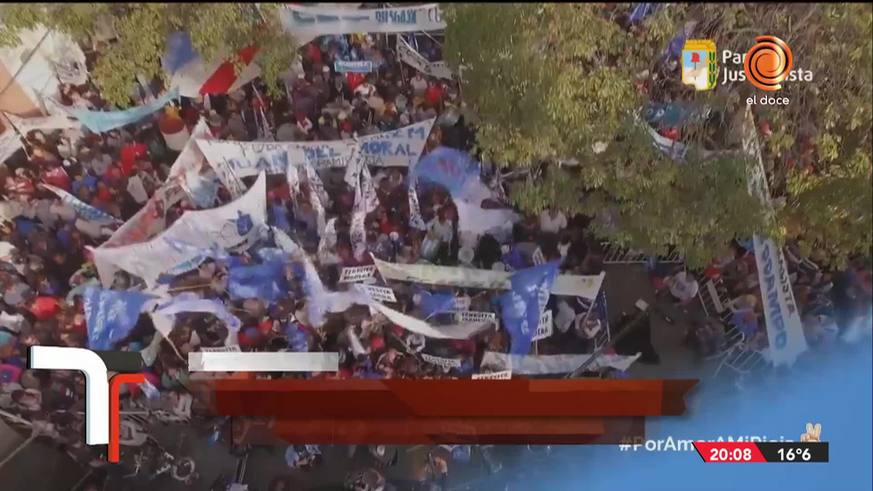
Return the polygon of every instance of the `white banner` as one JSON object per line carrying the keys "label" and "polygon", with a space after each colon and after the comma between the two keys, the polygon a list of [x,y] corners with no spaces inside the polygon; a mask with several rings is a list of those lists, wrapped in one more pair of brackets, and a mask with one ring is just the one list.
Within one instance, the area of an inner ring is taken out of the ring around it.
{"label": "white banner", "polygon": [[547,309],[541,314],[538,327],[535,334],[531,340],[536,341],[550,337],[553,333],[553,321],[552,310]]}
{"label": "white banner", "polygon": [[[401,264],[387,262],[374,258],[375,264],[384,279],[441,286],[504,290],[510,289],[512,273],[488,270],[416,264]],[[575,296],[591,299],[595,299],[601,287],[605,273],[596,276],[558,275],[552,287],[551,293],[556,295]]]}
{"label": "white banner", "polygon": [[372,278],[376,271],[376,267],[373,265],[367,265],[369,266],[347,267],[342,269],[338,283],[356,283]]}
{"label": "white banner", "polygon": [[417,6],[373,9],[345,9],[337,6],[333,8],[309,7],[287,4],[280,11],[280,20],[284,29],[293,35],[296,41],[301,45],[319,36],[360,33],[392,33],[443,30],[446,26],[437,3]]}
{"label": "white banner", "polygon": [[380,303],[375,302],[371,304],[373,309],[381,313],[391,322],[412,332],[420,334],[426,337],[440,339],[467,339],[482,331],[487,329],[494,325],[492,322],[463,324],[442,326],[433,326],[422,320],[410,316],[390,308]]}
{"label": "white banner", "polygon": [[438,366],[446,368],[460,368],[461,364],[461,359],[440,357],[423,353],[421,353],[421,358],[426,362]]}
{"label": "white banner", "polygon": [[411,66],[423,74],[434,77],[449,80],[453,79],[453,73],[444,61],[434,62],[429,61],[412,47],[403,37],[398,35],[397,38],[397,55],[401,61]]}
{"label": "white banner", "polygon": [[355,287],[365,292],[371,299],[381,302],[388,302],[392,303],[397,302],[394,292],[391,288],[373,285],[361,284]]}
{"label": "white banner", "polygon": [[[792,365],[797,357],[807,349],[807,345],[800,316],[794,297],[791,284],[782,250],[771,240],[755,234],[753,238],[758,275],[765,316],[769,348],[768,358],[775,366],[784,365]],[[753,159],[748,167],[747,186],[750,194],[772,210],[771,199],[755,126],[750,107],[747,107],[744,135],[744,149]]]}
{"label": "white banner", "polygon": [[491,322],[496,323],[496,314],[492,312],[466,311],[455,312],[455,318],[458,323],[478,323]]}
{"label": "white banner", "polygon": [[[348,140],[317,142],[245,142],[218,140],[211,141],[200,138],[196,143],[225,186],[235,176],[240,178],[256,175],[262,171],[272,174],[285,174],[289,163],[299,166],[309,164],[316,169],[348,166],[356,141]],[[435,118],[391,131],[360,137],[358,141],[366,165],[389,167],[409,167],[418,161],[434,123]]]}
{"label": "white banner", "polygon": [[74,119],[67,117],[66,114],[57,114],[43,117],[23,118],[10,114],[4,112],[4,114],[9,120],[12,125],[23,135],[27,135],[29,131],[37,130],[46,131],[72,129],[80,127],[81,123]]}
{"label": "white banner", "polygon": [[511,380],[512,376],[512,371],[497,371],[499,372],[481,373],[473,374],[472,377],[473,380]]}
{"label": "white banner", "polygon": [[[200,248],[205,249],[215,246],[225,249],[239,245],[259,233],[260,228],[266,225],[266,175],[261,175],[253,186],[243,197],[219,208],[200,211],[188,211],[169,228],[160,235],[147,242],[112,248],[99,248],[93,250],[95,264],[104,286],[111,285],[116,267],[142,278],[150,287],[154,285],[160,274],[190,261],[196,268],[198,254],[188,249]],[[169,244],[166,239],[172,239],[195,247],[180,251]]]}
{"label": "white banner", "polygon": [[[508,370],[516,374],[534,375],[557,374],[570,373],[586,362],[592,356],[591,354],[569,355],[511,355],[504,353],[486,351],[483,357],[481,365],[482,370],[488,369],[494,371]],[[633,356],[613,355],[600,355],[590,367],[593,370],[604,367],[609,367],[625,372],[639,357],[639,353]]]}

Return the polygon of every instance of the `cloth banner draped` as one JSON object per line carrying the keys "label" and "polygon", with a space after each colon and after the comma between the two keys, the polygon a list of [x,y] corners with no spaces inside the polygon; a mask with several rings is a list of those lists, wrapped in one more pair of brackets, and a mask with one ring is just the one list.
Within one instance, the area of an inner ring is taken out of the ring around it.
{"label": "cloth banner draped", "polygon": [[[374,258],[375,263],[382,277],[388,280],[400,281],[441,286],[504,290],[511,289],[511,273],[498,271],[417,264],[401,264],[387,262]],[[596,298],[602,284],[605,273],[598,275],[589,276],[569,275],[558,275],[551,289],[551,293],[556,295],[577,296],[592,300]]]}
{"label": "cloth banner draped", "polygon": [[[286,174],[289,163],[296,165],[310,164],[314,169],[348,166],[356,143],[352,140],[312,142],[245,142],[218,140],[208,141],[198,137],[197,143],[205,158],[215,170],[220,180],[227,186],[232,177],[242,178],[257,175],[263,170],[270,174]],[[359,137],[357,141],[366,165],[389,167],[410,167],[417,162],[433,126],[435,118],[391,131]]]}
{"label": "cloth banner draped", "polygon": [[328,35],[362,33],[392,33],[443,30],[446,26],[438,4],[428,4],[410,7],[381,8],[377,9],[354,9],[311,7],[287,4],[280,9],[280,20],[284,29],[293,35],[297,43],[304,44],[319,36]]}
{"label": "cloth banner draped", "polygon": [[[567,355],[512,355],[504,353],[486,351],[481,362],[482,370],[503,371],[510,371],[514,374],[537,375],[557,374],[570,373],[587,361],[593,355],[589,354]],[[624,372],[639,358],[640,354],[631,356],[627,356],[611,354],[599,355],[594,363],[590,366],[592,370],[603,367],[610,367]]]}
{"label": "cloth banner draped", "polygon": [[138,292],[109,290],[96,287],[89,287],[83,294],[85,316],[88,333],[88,348],[96,350],[111,350],[117,342],[127,337],[135,326],[142,310],[146,303],[155,297]]}
{"label": "cloth banner draped", "polygon": [[90,130],[96,133],[105,132],[137,122],[162,108],[172,100],[179,97],[179,91],[174,89],[152,102],[144,105],[124,110],[103,112],[104,111],[92,111],[80,109],[71,109],[67,111],[77,119]]}
{"label": "cloth banner draped", "polygon": [[178,251],[164,239],[169,238],[192,245],[196,248],[208,248],[216,247],[225,249],[237,246],[259,236],[262,227],[266,227],[266,177],[263,173],[248,192],[240,198],[226,205],[214,209],[198,211],[188,211],[163,233],[147,242],[112,248],[93,249],[95,263],[103,285],[111,284],[115,270],[120,268],[143,279],[150,286],[154,286],[160,274],[197,257],[197,253],[193,251]]}
{"label": "cloth banner draped", "polygon": [[385,316],[391,322],[407,330],[430,338],[441,339],[468,339],[476,334],[493,326],[493,323],[489,322],[450,325],[442,326],[433,326],[426,322],[390,308],[377,302],[372,302],[371,307]]}

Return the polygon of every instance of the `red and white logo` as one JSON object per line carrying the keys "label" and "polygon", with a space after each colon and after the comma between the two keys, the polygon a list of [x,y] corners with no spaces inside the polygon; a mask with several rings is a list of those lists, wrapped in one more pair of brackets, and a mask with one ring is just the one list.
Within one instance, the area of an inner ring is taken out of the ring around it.
{"label": "red and white logo", "polygon": [[120,462],[119,430],[119,392],[122,384],[145,383],[145,376],[140,373],[119,373],[109,378],[106,365],[98,354],[87,349],[79,348],[42,346],[32,346],[29,351],[29,369],[65,370],[77,370],[82,372],[86,379],[85,442],[89,445],[101,445],[108,444],[107,460],[112,463]]}

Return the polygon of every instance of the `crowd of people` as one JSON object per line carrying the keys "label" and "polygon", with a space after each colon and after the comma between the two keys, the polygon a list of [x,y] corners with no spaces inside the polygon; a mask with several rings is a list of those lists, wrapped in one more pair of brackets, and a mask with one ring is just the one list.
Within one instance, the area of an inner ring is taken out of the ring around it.
{"label": "crowd of people", "polygon": [[[101,456],[82,443],[84,378],[74,372],[27,370],[25,353],[33,345],[90,347],[82,291],[100,283],[90,250],[100,246],[120,224],[134,216],[164,184],[177,154],[165,144],[158,120],[178,115],[190,129],[205,119],[214,137],[222,140],[331,141],[384,132],[437,117],[423,154],[440,146],[472,152],[473,133],[465,121],[458,82],[430,77],[401,64],[392,48],[392,36],[324,36],[303,47],[301,64],[283,75],[284,94],[272,93],[259,78],[235,93],[193,99],[181,98],[170,113],[101,134],[81,128],[52,132],[30,131],[24,149],[1,165],[0,241],[0,309],[0,410],[24,418],[81,462],[99,463]],[[340,371],[327,377],[421,378],[466,377],[475,372],[485,351],[508,352],[509,340],[505,329],[491,329],[465,340],[429,339],[388,322],[360,304],[328,315],[321,325],[310,323],[305,284],[294,263],[283,273],[283,291],[274,299],[233,297],[228,290],[228,273],[234,266],[258,264],[264,243],[249,250],[209,259],[189,272],[166,278],[166,291],[219,300],[242,322],[237,334],[210,313],[178,314],[173,332],[164,340],[146,314],[114,349],[143,352],[148,383],[127,389],[129,401],[186,421],[198,414],[198,405],[189,392],[192,376],[187,369],[186,354],[205,348],[225,347],[233,335],[241,351],[323,351],[340,353]],[[379,206],[365,219],[367,251],[357,250],[349,233],[356,192],[343,179],[344,168],[319,170],[330,202],[324,204],[326,218],[335,218],[335,241],[326,248],[307,184],[293,189],[283,175],[268,176],[268,224],[298,242],[317,266],[324,287],[334,292],[348,287],[338,282],[343,268],[372,264],[371,255],[388,262],[516,271],[535,265],[538,259],[560,262],[561,273],[597,276],[604,268],[599,242],[587,231],[589,218],[553,210],[521,217],[502,233],[470,234],[458,229],[459,212],[451,193],[442,186],[422,183],[418,188],[424,230],[410,225],[409,174],[404,168],[373,169]],[[869,268],[844,280],[792,258],[795,290],[812,343],[827,342],[833,332],[826,318],[837,315],[830,295],[838,289],[849,291],[847,303],[870,302]],[[729,259],[715,261],[705,275],[719,279],[735,301],[736,322],[750,341],[767,345],[753,255],[739,245]],[[537,345],[538,354],[592,353],[608,323],[605,311],[589,315],[591,304],[553,294],[547,308],[553,311],[555,334]],[[500,312],[496,293],[477,289],[428,287],[392,282],[400,311],[435,324],[452,323],[452,311],[431,301],[439,295],[468,299],[469,311]],[[61,105],[99,110],[110,108],[93,86],[63,87],[57,99]],[[88,220],[43,185],[57,187],[117,219],[117,224]],[[683,272],[663,284],[683,304],[697,297],[699,285]],[[288,463],[293,469],[320,464],[322,452],[315,446],[288,447]],[[371,60],[377,69],[371,73],[336,73],[334,60]],[[168,227],[185,212],[200,207],[186,196],[173,206],[159,211]],[[114,290],[143,288],[143,280],[119,271],[111,284]],[[500,170],[483,165],[482,180],[492,186],[497,207]],[[440,58],[438,41],[422,37],[419,50],[433,62]],[[693,338],[703,351],[714,351],[719,343],[697,331]],[[422,354],[461,361],[454,366],[429,363]],[[230,190],[219,188],[218,202],[231,202]],[[146,100],[151,87],[141,87],[134,100]],[[124,431],[127,441],[138,441],[136,427]],[[274,245],[277,239],[268,232],[265,244]]]}
{"label": "crowd of people", "polygon": [[[42,424],[42,432],[79,460],[96,464],[101,457],[82,443],[84,378],[74,372],[27,370],[25,353],[33,345],[90,346],[82,292],[100,283],[90,252],[112,235],[117,226],[135,215],[163,185],[176,155],[163,141],[160,121],[176,114],[191,128],[204,118],[215,138],[228,140],[329,141],[387,131],[432,118],[440,118],[427,141],[425,153],[438,146],[471,151],[473,133],[465,123],[457,82],[432,78],[400,64],[386,37],[352,36],[325,37],[304,47],[301,65],[285,74],[285,94],[271,94],[260,79],[231,94],[179,100],[171,112],[101,134],[82,128],[59,131],[31,131],[25,136],[25,149],[0,166],[2,189],[2,328],[0,332],[0,360],[2,364],[2,411]],[[222,300],[243,324],[235,338],[243,351],[328,351],[341,353],[341,368],[336,377],[418,378],[470,376],[485,350],[507,351],[507,334],[496,328],[467,340],[432,340],[372,317],[366,307],[356,306],[329,316],[322,326],[308,324],[304,287],[289,267],[284,292],[274,301],[230,298],[226,277],[231,266],[256,263],[257,247],[243,253],[207,261],[192,271],[168,279],[168,290]],[[384,261],[509,270],[531,266],[536,249],[547,259],[561,259],[564,272],[596,275],[602,268],[589,248],[585,217],[567,217],[558,210],[524,218],[499,237],[469,235],[458,231],[458,212],[449,191],[437,185],[419,185],[420,207],[426,229],[411,228],[406,169],[374,169],[379,205],[366,219],[367,251]],[[161,411],[180,422],[192,416],[186,354],[199,349],[225,346],[230,334],[226,325],[207,313],[178,314],[173,331],[165,341],[145,314],[115,349],[141,352],[147,364],[147,385],[129,388],[129,402]],[[325,204],[327,216],[336,219],[336,243],[327,250],[317,251],[321,239],[306,185],[292,190],[284,176],[268,176],[268,224],[298,241],[314,259],[326,287],[334,291],[342,268],[371,264],[370,255],[354,249],[348,233],[356,194],[342,179],[343,168],[320,171],[330,202]],[[455,288],[435,292],[418,285],[392,284],[402,312],[431,322],[451,322],[451,315],[428,300],[436,292],[470,299],[470,310],[499,311],[490,292]],[[580,323],[583,308],[569,297],[552,303],[560,334],[579,343],[545,342],[543,352],[589,352],[602,318]],[[112,109],[93,86],[63,87],[57,99],[60,105],[98,110]],[[64,189],[83,202],[116,218],[116,223],[87,219],[43,185]],[[335,73],[334,59],[371,59],[378,68],[374,73]],[[198,204],[188,196],[162,213],[167,227]],[[116,291],[143,287],[140,279],[119,271],[111,284]],[[420,353],[463,360],[451,368],[424,362]],[[295,453],[294,466],[311,465],[318,461],[308,447]],[[124,426],[121,440],[135,446],[141,435],[134,425]],[[439,57],[437,40],[422,39],[422,52],[431,59]],[[134,101],[144,102],[151,87],[141,87]],[[227,189],[219,189],[218,201],[232,201]],[[494,183],[496,171],[482,177]]]}

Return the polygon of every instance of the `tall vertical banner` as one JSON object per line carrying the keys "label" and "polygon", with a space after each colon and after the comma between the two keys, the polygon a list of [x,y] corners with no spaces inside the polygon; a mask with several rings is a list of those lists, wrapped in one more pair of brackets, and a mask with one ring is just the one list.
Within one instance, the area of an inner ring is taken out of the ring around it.
{"label": "tall vertical banner", "polygon": [[[796,359],[807,347],[799,312],[793,293],[783,253],[773,240],[754,234],[754,248],[769,343],[769,359],[775,366],[792,365]],[[761,201],[771,211],[772,206],[764,167],[751,110],[748,106],[744,130],[744,149],[752,158],[748,170],[747,181],[749,192],[753,197]]]}
{"label": "tall vertical banner", "polygon": [[319,36],[360,33],[392,33],[443,30],[446,26],[438,4],[427,4],[418,6],[371,9],[350,9],[338,7],[328,8],[285,4],[279,12],[281,24],[285,30],[293,35],[297,42],[303,44]]}

